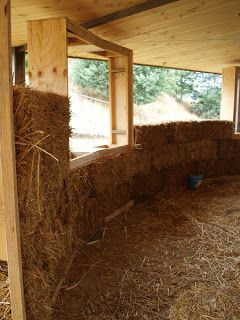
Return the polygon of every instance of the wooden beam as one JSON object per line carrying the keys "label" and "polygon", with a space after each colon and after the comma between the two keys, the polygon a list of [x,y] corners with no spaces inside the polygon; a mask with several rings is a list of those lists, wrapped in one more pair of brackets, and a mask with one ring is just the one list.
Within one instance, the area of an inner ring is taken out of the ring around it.
{"label": "wooden beam", "polygon": [[78,46],[75,42],[74,45],[70,44],[69,47],[74,47],[74,51],[75,49],[79,54],[84,53],[101,52],[105,51],[104,50],[100,48],[100,50],[97,46],[88,44]]}
{"label": "wooden beam", "polygon": [[11,308],[13,320],[22,320],[26,319],[25,312],[23,286],[20,235],[19,225],[18,204],[17,192],[16,171],[15,148],[14,124],[13,117],[12,94],[11,49],[11,35],[10,12],[10,0],[0,0],[0,28],[1,32],[0,51],[0,138],[0,159],[1,183],[3,206],[6,230],[8,265],[8,273],[10,281]]}
{"label": "wooden beam", "polygon": [[19,84],[21,85],[25,84],[25,46],[14,47],[14,72],[15,84]]}
{"label": "wooden beam", "polygon": [[146,2],[141,4],[140,4],[118,11],[112,13],[92,20],[81,24],[81,26],[87,29],[89,29],[97,27],[117,20],[135,15],[145,11],[160,7],[161,6],[176,2],[180,0],[150,0]]}
{"label": "wooden beam", "polygon": [[95,51],[91,52],[88,52],[95,55],[98,55],[102,57],[107,58],[112,57],[119,56],[119,54],[113,52],[107,51]]}
{"label": "wooden beam", "polygon": [[63,95],[68,95],[68,74],[67,51],[67,41],[66,18],[54,18],[42,20],[28,21],[27,25],[28,33],[28,50],[29,72],[29,81],[31,87],[41,91],[51,92]]}
{"label": "wooden beam", "polygon": [[123,55],[128,56],[129,54],[130,56],[132,51],[126,48],[116,44],[108,41],[101,38],[95,34],[87,30],[83,27],[82,27],[78,24],[68,19],[67,20],[67,31],[70,33],[74,34],[74,36],[79,38],[79,39],[91,44],[92,44],[107,51],[109,51]]}
{"label": "wooden beam", "polygon": [[235,111],[237,92],[237,76],[239,68],[237,67],[227,67],[229,68],[224,68],[222,74],[222,97],[220,114],[220,118],[221,120],[225,120],[234,121],[235,115]]}

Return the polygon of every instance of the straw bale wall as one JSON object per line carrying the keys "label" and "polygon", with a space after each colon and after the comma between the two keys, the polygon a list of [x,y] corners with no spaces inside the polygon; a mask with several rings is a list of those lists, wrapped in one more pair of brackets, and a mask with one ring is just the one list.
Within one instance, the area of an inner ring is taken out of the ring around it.
{"label": "straw bale wall", "polygon": [[70,264],[77,265],[76,251],[89,241],[98,239],[100,235],[88,237],[104,227],[104,218],[131,200],[140,201],[158,194],[162,195],[185,188],[187,176],[192,173],[200,173],[207,177],[231,174],[240,174],[240,141],[232,139],[232,123],[219,121],[185,122],[172,123],[150,126],[137,126],[135,130],[137,149],[110,157],[103,157],[89,164],[73,170],[69,170],[69,102],[67,98],[52,94],[39,92],[25,88],[14,88],[14,99],[18,188],[24,285],[27,313],[27,319],[36,320],[54,320],[53,312],[55,305],[64,302],[64,295],[60,295],[69,278],[68,272]]}
{"label": "straw bale wall", "polygon": [[[150,126],[137,126],[135,129],[137,149],[108,158],[104,157],[81,168],[73,170],[69,175],[66,190],[68,199],[74,196],[76,200],[81,192],[81,187],[75,188],[76,176],[84,176],[88,184],[93,211],[92,215],[84,212],[84,205],[74,202],[75,213],[80,220],[79,235],[84,236],[86,231],[89,232],[92,227],[96,228],[102,225],[105,217],[130,200],[135,199],[136,201],[145,199],[159,193],[170,192],[185,188],[188,175],[194,173],[202,174],[207,177],[230,174],[238,174],[240,167],[237,160],[237,153],[232,151],[240,145],[237,140],[232,140],[232,123],[221,121],[202,121],[200,122],[184,122],[172,123]],[[86,223],[90,228],[80,227]],[[81,208],[81,215],[77,214]],[[69,205],[68,210],[72,211]]]}
{"label": "straw bale wall", "polygon": [[59,217],[60,197],[65,179],[69,172],[69,115],[69,99],[53,94],[44,93],[20,87],[14,89],[14,112],[16,136],[16,148],[17,176],[20,222],[21,241],[23,265],[23,276],[26,305],[27,319],[51,319],[52,296],[59,279],[59,264],[65,256],[63,229],[62,222]]}

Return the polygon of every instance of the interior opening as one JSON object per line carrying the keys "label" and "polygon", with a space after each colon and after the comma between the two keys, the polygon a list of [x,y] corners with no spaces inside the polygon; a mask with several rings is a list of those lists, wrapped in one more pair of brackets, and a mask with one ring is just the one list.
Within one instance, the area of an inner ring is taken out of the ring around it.
{"label": "interior opening", "polygon": [[110,142],[110,126],[109,103],[108,78],[108,63],[105,61],[92,60],[86,59],[74,59],[68,58],[69,70],[69,93],[71,105],[71,120],[70,125],[72,129],[72,136],[70,139],[70,144],[71,152],[76,156],[83,155],[98,150],[107,146]]}
{"label": "interior opening", "polygon": [[167,121],[182,121],[206,119],[219,119],[220,115],[222,76],[218,74],[206,73],[155,67],[134,65],[134,120],[135,124],[158,124]]}
{"label": "interior opening", "polygon": [[[134,97],[134,125],[140,125],[159,124],[163,122],[176,121],[184,121],[206,119],[219,119],[220,115],[221,94],[222,76],[218,74],[206,73],[172,69],[139,65],[134,65],[133,75]],[[69,63],[69,92],[71,103],[71,125],[73,134],[70,140],[70,145],[71,151],[74,157],[79,156],[105,148],[109,145],[110,137],[110,116],[108,70],[108,64],[105,60],[73,59],[68,59]]]}

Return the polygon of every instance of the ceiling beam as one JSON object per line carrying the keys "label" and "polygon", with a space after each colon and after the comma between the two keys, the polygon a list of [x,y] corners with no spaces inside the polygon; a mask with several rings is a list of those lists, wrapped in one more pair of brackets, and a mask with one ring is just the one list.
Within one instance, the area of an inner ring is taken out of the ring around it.
{"label": "ceiling beam", "polygon": [[118,11],[112,13],[92,20],[81,24],[81,26],[87,29],[89,29],[103,25],[114,21],[134,15],[148,10],[152,9],[175,2],[180,1],[178,0],[150,0],[146,2],[141,4],[140,4]]}

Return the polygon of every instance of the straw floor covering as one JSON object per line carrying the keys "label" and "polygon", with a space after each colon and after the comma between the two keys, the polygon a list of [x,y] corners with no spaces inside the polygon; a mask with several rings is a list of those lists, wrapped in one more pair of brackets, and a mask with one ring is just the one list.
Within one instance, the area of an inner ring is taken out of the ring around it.
{"label": "straw floor covering", "polygon": [[240,320],[240,176],[234,177],[224,177],[205,180],[203,185],[196,191],[185,191],[166,197],[160,197],[148,202],[138,204],[130,210],[110,223],[105,229],[102,235],[98,235],[88,246],[81,250],[75,260],[66,286],[58,301],[58,305],[54,319],[69,319],[73,320],[82,319],[148,319],[197,320],[209,319]]}

